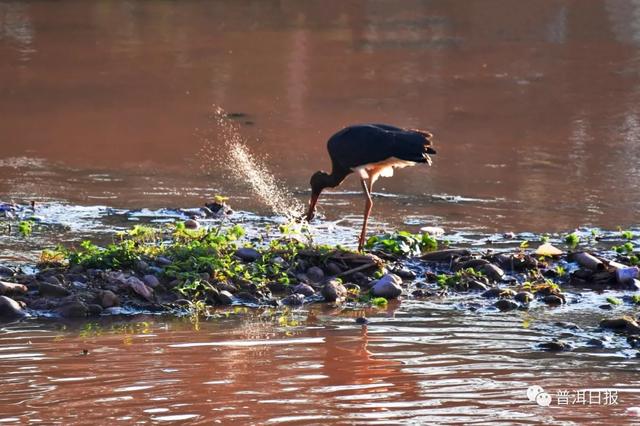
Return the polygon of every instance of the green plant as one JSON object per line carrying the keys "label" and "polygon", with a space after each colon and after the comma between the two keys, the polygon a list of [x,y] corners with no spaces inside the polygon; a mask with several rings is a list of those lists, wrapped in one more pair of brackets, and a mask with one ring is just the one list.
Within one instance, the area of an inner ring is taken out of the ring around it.
{"label": "green plant", "polygon": [[25,221],[20,221],[18,225],[18,230],[20,234],[24,237],[28,237],[32,234],[34,221],[30,220],[23,220]]}
{"label": "green plant", "polygon": [[629,230],[624,230],[626,231],[621,231],[621,237],[627,240],[633,240],[634,236],[633,232]]}
{"label": "green plant", "polygon": [[564,240],[566,244],[569,248],[574,249],[576,248],[580,241],[580,237],[577,233],[573,232],[565,236]]}
{"label": "green plant", "polygon": [[636,294],[632,296],[632,300],[634,304],[640,304],[640,294]]}
{"label": "green plant", "polygon": [[371,298],[371,304],[379,308],[383,308],[387,306],[388,304],[388,302],[386,298],[382,297]]}
{"label": "green plant", "polygon": [[613,305],[621,305],[622,303],[623,302],[619,299],[615,297],[611,296],[610,296],[606,298],[606,300],[607,302]]}
{"label": "green plant", "polygon": [[424,251],[429,251],[434,250],[438,247],[438,243],[436,239],[427,233],[421,234],[415,234],[405,231],[399,231],[394,233],[373,236],[368,239],[365,246],[367,249],[376,250],[399,256],[406,256],[417,255]]}

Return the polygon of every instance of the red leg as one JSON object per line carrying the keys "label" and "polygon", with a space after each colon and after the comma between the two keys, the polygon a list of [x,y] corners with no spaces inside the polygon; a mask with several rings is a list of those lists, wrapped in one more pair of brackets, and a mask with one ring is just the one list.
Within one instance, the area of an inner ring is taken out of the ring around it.
{"label": "red leg", "polygon": [[366,201],[365,205],[363,225],[359,240],[358,251],[363,251],[366,235],[366,230],[369,216],[373,205],[370,192],[371,192],[372,182],[370,181],[367,183],[364,178],[361,181],[364,193],[366,197]]}

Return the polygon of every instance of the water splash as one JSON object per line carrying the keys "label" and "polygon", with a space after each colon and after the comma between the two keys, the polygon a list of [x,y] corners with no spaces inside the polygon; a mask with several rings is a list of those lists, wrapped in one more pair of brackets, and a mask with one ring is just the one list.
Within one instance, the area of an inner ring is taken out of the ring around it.
{"label": "water splash", "polygon": [[227,169],[235,179],[248,185],[250,190],[257,196],[259,200],[271,209],[273,213],[290,218],[299,217],[304,210],[298,200],[288,191],[280,186],[264,162],[251,153],[240,133],[238,126],[228,118],[228,114],[218,106],[211,117],[215,122],[219,137],[222,143],[221,150],[216,150],[209,139],[202,152],[206,158],[218,158],[221,165]]}

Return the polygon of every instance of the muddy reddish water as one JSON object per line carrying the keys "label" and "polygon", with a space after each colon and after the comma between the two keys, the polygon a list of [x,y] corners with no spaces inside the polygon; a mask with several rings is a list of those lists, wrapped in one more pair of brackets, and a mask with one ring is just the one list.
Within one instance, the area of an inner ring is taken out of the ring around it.
{"label": "muddy reddish water", "polygon": [[[308,195],[307,182],[314,170],[329,167],[324,141],[337,129],[356,122],[381,122],[432,130],[438,150],[433,167],[404,169],[377,184],[373,227],[442,226],[448,230],[559,232],[586,224],[610,229],[636,225],[640,203],[640,3],[632,0],[554,1],[315,1],[98,1],[0,1],[0,200],[38,200],[80,206],[103,205],[128,208],[195,207],[218,192],[232,197],[233,207],[268,215],[270,210],[224,168],[224,130],[211,114],[218,106],[229,112],[242,140],[273,172],[277,181],[302,203]],[[402,306],[395,317],[379,314],[379,324],[365,332],[349,318],[301,314],[301,325],[284,326],[276,319],[251,316],[203,322],[196,332],[189,323],[147,318],[148,324],[138,322],[92,325],[31,322],[5,325],[0,335],[0,420],[9,422],[80,423],[188,422],[255,423],[482,423],[629,422],[627,408],[639,403],[632,389],[639,387],[633,355],[612,351],[546,355],[531,349],[548,331],[521,327],[523,313],[497,316],[463,315],[429,306]],[[551,391],[596,387],[629,388],[617,406],[595,405],[540,407],[526,399],[524,389],[535,383]],[[325,219],[351,218],[345,224],[357,226],[362,202],[357,181],[352,177],[343,187],[322,198]]]}

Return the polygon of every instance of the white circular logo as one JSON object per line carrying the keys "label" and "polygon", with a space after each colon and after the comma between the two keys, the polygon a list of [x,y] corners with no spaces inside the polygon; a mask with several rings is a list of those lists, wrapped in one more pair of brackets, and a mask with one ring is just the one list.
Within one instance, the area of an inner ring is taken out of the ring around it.
{"label": "white circular logo", "polygon": [[552,397],[547,393],[543,391],[543,392],[538,393],[536,397],[536,403],[541,406],[546,407],[550,405]]}
{"label": "white circular logo", "polygon": [[528,387],[527,392],[527,396],[529,400],[533,402],[536,401],[536,397],[541,393],[545,391],[544,390],[541,386],[535,385],[533,385]]}

